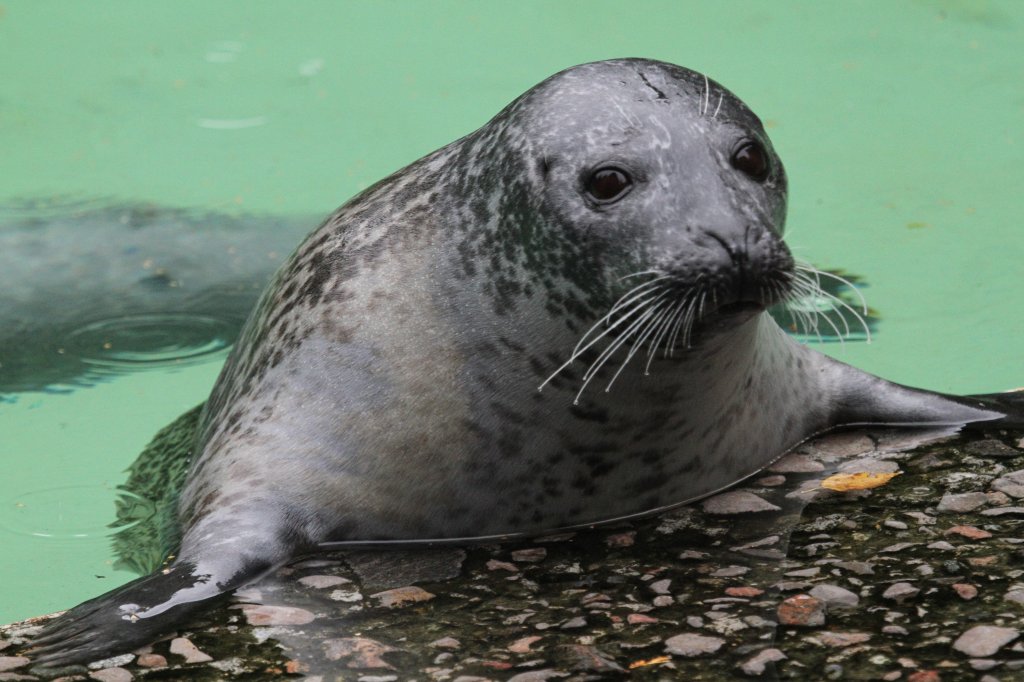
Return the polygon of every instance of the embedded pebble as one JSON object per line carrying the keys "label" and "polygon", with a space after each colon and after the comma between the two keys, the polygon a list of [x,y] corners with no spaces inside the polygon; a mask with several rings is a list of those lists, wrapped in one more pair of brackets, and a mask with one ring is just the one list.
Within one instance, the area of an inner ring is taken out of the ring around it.
{"label": "embedded pebble", "polygon": [[461,647],[461,643],[458,639],[451,637],[445,637],[432,641],[429,646],[437,648],[454,649],[458,649]]}
{"label": "embedded pebble", "polygon": [[783,457],[767,468],[769,472],[778,474],[793,473],[816,473],[824,470],[824,465],[820,462],[805,454],[792,453]]}
{"label": "embedded pebble", "polygon": [[764,590],[755,587],[747,586],[740,586],[736,587],[729,587],[725,589],[725,593],[729,596],[733,597],[750,598],[759,596],[764,593]]}
{"label": "embedded pebble", "polygon": [[744,575],[750,571],[749,567],[741,566],[731,565],[713,571],[710,575],[713,577],[736,577]]}
{"label": "embedded pebble", "polygon": [[825,604],[821,600],[806,594],[798,594],[783,600],[777,608],[777,613],[780,624],[785,625],[812,627],[823,625],[825,621]]}
{"label": "embedded pebble", "polygon": [[897,582],[892,585],[881,594],[883,598],[900,602],[906,599],[914,597],[920,593],[920,589],[907,582]]}
{"label": "embedded pebble", "polygon": [[157,668],[166,667],[168,663],[165,657],[161,655],[153,653],[145,653],[138,656],[136,662],[140,667],[149,668]]}
{"label": "embedded pebble", "polygon": [[376,593],[371,595],[371,597],[379,600],[381,606],[390,608],[403,606],[414,603],[426,601],[433,599],[435,595],[419,587],[413,586],[406,586]]}
{"label": "embedded pebble", "polygon": [[502,570],[515,573],[519,572],[519,568],[511,563],[494,559],[490,559],[486,565],[487,569],[491,571]]}
{"label": "embedded pebble", "polygon": [[248,623],[254,626],[300,625],[312,622],[316,617],[313,613],[305,609],[294,607],[266,605],[242,605],[241,609]]}
{"label": "embedded pebble", "polygon": [[761,651],[752,657],[740,663],[738,667],[746,674],[752,676],[760,676],[765,672],[769,663],[776,662],[787,659],[786,655],[778,649],[773,648],[769,648]]}
{"label": "embedded pebble", "polygon": [[1024,498],[1024,470],[1019,470],[1006,473],[992,482],[990,487],[994,490],[1014,498]]}
{"label": "embedded pebble", "polygon": [[770,475],[757,479],[755,482],[756,485],[766,487],[776,487],[786,483],[786,477],[782,475]]}
{"label": "embedded pebble", "polygon": [[980,625],[965,631],[952,645],[954,649],[970,657],[977,658],[992,656],[1004,646],[1018,638],[1020,633],[1015,629],[995,626]]}
{"label": "embedded pebble", "polygon": [[510,652],[517,653],[526,653],[530,651],[530,646],[543,638],[540,636],[528,636],[517,640],[508,646],[507,648]]}
{"label": "embedded pebble", "polygon": [[132,674],[126,669],[118,667],[111,667],[98,670],[90,673],[89,677],[100,682],[130,682],[134,679]]}
{"label": "embedded pebble", "polygon": [[706,499],[701,504],[704,511],[709,514],[716,515],[728,515],[774,511],[780,511],[779,507],[748,491],[739,490],[722,493]]}
{"label": "embedded pebble", "polygon": [[945,541],[938,541],[929,544],[926,548],[935,550],[948,551],[955,550],[955,546]]}
{"label": "embedded pebble", "polygon": [[689,633],[674,636],[665,640],[666,652],[686,657],[693,657],[715,653],[725,644],[725,640],[717,637],[711,637]]}
{"label": "embedded pebble", "polygon": [[299,579],[298,582],[305,586],[316,589],[322,589],[332,587],[343,584],[351,583],[350,580],[339,576],[325,575],[310,575]]}
{"label": "embedded pebble", "polygon": [[887,519],[883,522],[883,526],[897,530],[907,530],[909,525],[904,522],[892,519]]}
{"label": "embedded pebble", "polygon": [[172,639],[170,646],[170,652],[177,655],[185,657],[185,663],[195,663],[213,661],[212,657],[198,649],[189,639],[182,637]]}
{"label": "embedded pebble", "polygon": [[1024,589],[1020,588],[1012,589],[1006,592],[1003,597],[1004,601],[1008,601],[1014,603],[1024,605]]}
{"label": "embedded pebble", "polygon": [[560,625],[560,629],[576,629],[586,627],[587,623],[586,619],[582,616],[578,616],[568,620]]}
{"label": "embedded pebble", "polygon": [[978,589],[974,585],[963,583],[956,583],[951,586],[963,600],[970,600],[976,597],[978,593]]}
{"label": "embedded pebble", "polygon": [[813,637],[822,644],[829,647],[840,648],[863,643],[871,640],[871,635],[867,633],[855,632],[836,632],[820,632]]}
{"label": "embedded pebble", "polygon": [[965,449],[968,453],[979,457],[990,458],[1013,458],[1021,455],[1021,452],[1010,447],[995,439],[987,439],[974,442],[968,444]]}
{"label": "embedded pebble", "polygon": [[610,535],[605,538],[605,543],[608,547],[617,548],[624,548],[633,546],[635,542],[636,531],[630,531],[626,532]]}
{"label": "embedded pebble", "polygon": [[991,533],[975,527],[967,525],[958,525],[950,528],[945,531],[945,535],[957,534],[970,539],[985,539],[993,537]]}
{"label": "embedded pebble", "polygon": [[547,555],[547,550],[542,547],[537,547],[511,551],[510,555],[513,561],[526,563],[541,562]]}
{"label": "embedded pebble", "polygon": [[851,591],[836,585],[822,583],[814,586],[809,592],[810,596],[820,600],[825,603],[827,609],[832,610],[832,609],[855,608],[859,603],[859,596]]}
{"label": "embedded pebble", "polygon": [[378,668],[393,669],[393,666],[383,659],[381,655],[397,650],[374,639],[359,637],[344,637],[346,638],[330,639],[322,642],[326,658],[333,661],[345,660],[348,668]]}
{"label": "embedded pebble", "polygon": [[656,594],[669,594],[669,590],[671,583],[671,579],[664,579],[649,583],[648,588]]}
{"label": "embedded pebble", "polygon": [[1012,506],[1010,507],[1001,507],[989,509],[982,511],[981,515],[990,517],[995,516],[1002,516],[1010,514],[1015,515],[1024,515],[1024,507],[1016,506]]}
{"label": "embedded pebble", "polygon": [[945,493],[936,508],[940,512],[946,512],[965,513],[970,512],[986,504],[989,500],[983,492],[971,492],[967,493]]}

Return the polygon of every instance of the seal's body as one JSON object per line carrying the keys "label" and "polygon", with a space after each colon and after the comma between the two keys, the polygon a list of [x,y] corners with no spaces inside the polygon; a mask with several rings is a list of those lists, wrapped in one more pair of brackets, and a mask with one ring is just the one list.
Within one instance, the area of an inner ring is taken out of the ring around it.
{"label": "seal's body", "polygon": [[253,313],[204,410],[193,463],[179,504],[182,544],[171,566],[72,610],[41,636],[40,660],[50,665],[94,658],[143,643],[202,604],[313,547],[354,540],[450,539],[536,533],[644,513],[713,493],[759,470],[811,435],[850,423],[962,423],[1003,417],[982,403],[898,387],[795,344],[763,311],[793,293],[798,274],[782,238],[786,196],[785,173],[756,116],[729,92],[688,69],[641,59],[585,64],[558,74],[526,93],[480,130],[407,167],[350,201],[312,233],[280,271]]}

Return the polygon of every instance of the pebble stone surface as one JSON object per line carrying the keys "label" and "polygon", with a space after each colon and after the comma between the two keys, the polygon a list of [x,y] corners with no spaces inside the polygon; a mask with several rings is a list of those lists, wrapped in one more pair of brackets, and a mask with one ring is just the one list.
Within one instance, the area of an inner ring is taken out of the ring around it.
{"label": "pebble stone surface", "polygon": [[[513,544],[451,549],[323,554],[296,561],[162,640],[136,652],[58,671],[40,671],[25,657],[27,640],[48,617],[0,627],[0,681],[50,679],[75,681],[308,679],[314,682],[397,682],[411,679],[440,682],[630,680],[884,680],[914,682],[1010,682],[1024,679],[1024,514],[1017,512],[1024,487],[1024,434],[1004,432],[944,438],[916,445],[904,431],[846,432],[811,442],[746,484],[705,501],[646,520]],[[842,493],[823,489],[819,483],[834,472],[902,471],[883,487]]]}

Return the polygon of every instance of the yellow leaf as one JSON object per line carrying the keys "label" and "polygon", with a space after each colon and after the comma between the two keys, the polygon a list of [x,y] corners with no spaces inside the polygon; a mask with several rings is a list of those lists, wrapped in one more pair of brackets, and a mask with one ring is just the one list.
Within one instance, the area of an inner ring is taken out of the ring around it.
{"label": "yellow leaf", "polygon": [[670,656],[660,656],[651,659],[635,661],[629,665],[629,669],[635,669],[643,667],[665,663],[670,660]]}
{"label": "yellow leaf", "polygon": [[861,472],[849,474],[837,474],[822,480],[821,487],[832,490],[842,492],[875,488],[886,484],[893,478],[901,474],[903,472],[885,473],[872,473]]}

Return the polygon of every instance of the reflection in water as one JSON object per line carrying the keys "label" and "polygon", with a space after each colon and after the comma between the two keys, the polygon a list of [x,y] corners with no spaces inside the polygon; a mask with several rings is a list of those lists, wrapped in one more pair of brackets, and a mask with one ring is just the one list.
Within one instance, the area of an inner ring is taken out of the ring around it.
{"label": "reflection in water", "polygon": [[84,326],[68,334],[65,352],[78,357],[93,368],[88,374],[115,374],[146,369],[180,366],[210,360],[213,356],[224,355],[237,333],[237,326],[231,322],[207,316],[169,313],[159,313],[103,319]]}

